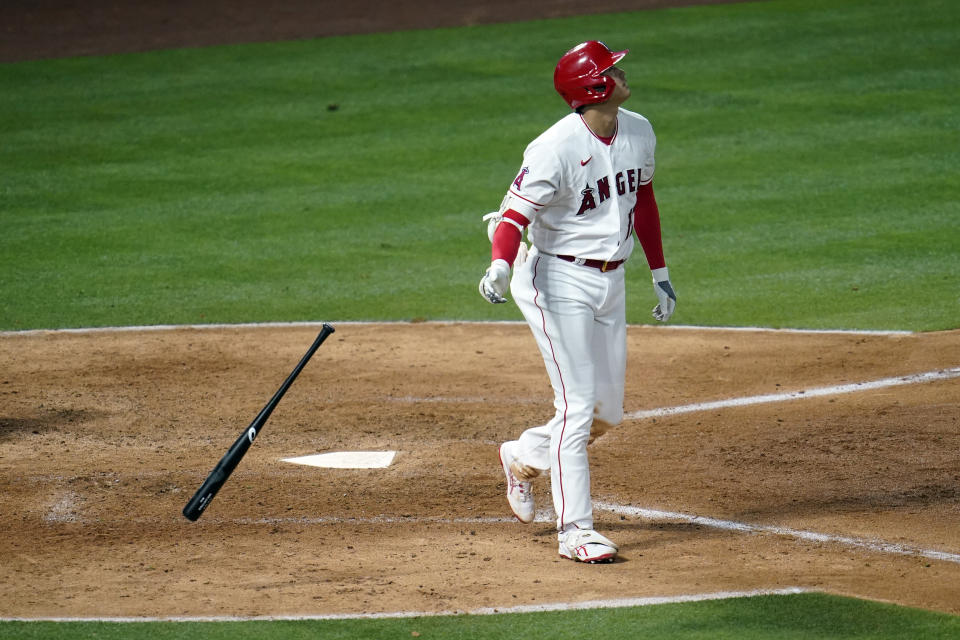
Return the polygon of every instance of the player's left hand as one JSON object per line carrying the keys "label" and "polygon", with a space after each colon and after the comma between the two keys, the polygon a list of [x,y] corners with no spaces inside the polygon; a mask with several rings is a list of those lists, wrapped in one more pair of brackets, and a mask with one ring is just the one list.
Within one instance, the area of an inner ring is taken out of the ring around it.
{"label": "player's left hand", "polygon": [[652,312],[653,317],[658,321],[663,322],[667,322],[675,310],[676,304],[676,295],[671,285],[666,267],[653,271],[653,286],[659,303],[654,308]]}
{"label": "player's left hand", "polygon": [[508,300],[503,296],[509,287],[510,275],[510,266],[505,260],[497,259],[492,262],[479,284],[479,293],[489,302],[495,304],[505,303]]}

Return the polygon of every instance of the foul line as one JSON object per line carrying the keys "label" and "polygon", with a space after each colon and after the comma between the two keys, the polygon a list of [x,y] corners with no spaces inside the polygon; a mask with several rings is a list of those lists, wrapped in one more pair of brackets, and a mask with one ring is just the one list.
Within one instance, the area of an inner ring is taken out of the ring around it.
{"label": "foul line", "polygon": [[548,603],[537,605],[524,605],[505,607],[488,607],[472,610],[454,610],[435,612],[420,611],[348,614],[238,616],[188,616],[166,617],[102,617],[0,618],[0,621],[25,622],[96,622],[119,623],[168,622],[237,622],[260,621],[306,621],[409,618],[473,615],[488,615],[614,608],[635,607],[732,599],[765,596],[793,595],[816,592],[816,590],[799,587],[788,587],[774,590],[733,591],[673,596],[628,598],[608,600],[597,600],[569,603]]}
{"label": "foul line", "polygon": [[747,533],[764,533],[818,543],[832,543],[882,553],[909,556],[916,556],[960,564],[960,554],[922,548],[874,539],[868,539],[814,532],[770,525],[759,525],[692,515],[688,514],[599,502],[594,504],[594,508],[618,514],[643,518],[656,521],[675,521],[712,528]]}
{"label": "foul line", "polygon": [[956,367],[903,376],[886,378],[877,380],[803,390],[793,392],[733,398],[717,401],[630,412],[624,415],[624,419],[641,419],[743,406],[851,393],[896,386],[951,379],[960,377],[960,367]]}

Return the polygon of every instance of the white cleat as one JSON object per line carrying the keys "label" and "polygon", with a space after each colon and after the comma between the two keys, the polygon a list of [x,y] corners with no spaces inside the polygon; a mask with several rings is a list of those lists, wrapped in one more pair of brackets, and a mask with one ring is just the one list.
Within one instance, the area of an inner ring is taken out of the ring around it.
{"label": "white cleat", "polygon": [[560,556],[577,561],[588,563],[609,563],[614,561],[619,550],[616,544],[593,530],[583,529],[576,529],[558,534]]}
{"label": "white cleat", "polygon": [[509,504],[516,518],[522,523],[529,523],[533,521],[535,513],[534,501],[532,493],[532,481],[519,479],[513,470],[516,460],[512,452],[511,442],[502,444],[499,450],[500,462],[506,478],[507,489],[506,496]]}

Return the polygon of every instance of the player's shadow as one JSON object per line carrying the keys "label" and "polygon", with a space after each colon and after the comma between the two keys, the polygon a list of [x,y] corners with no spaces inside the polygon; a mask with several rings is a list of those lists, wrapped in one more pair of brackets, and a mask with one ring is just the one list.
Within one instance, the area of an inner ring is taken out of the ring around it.
{"label": "player's shadow", "polygon": [[812,496],[801,499],[793,499],[773,505],[759,505],[755,508],[743,509],[730,519],[744,522],[762,524],[772,521],[781,521],[787,517],[800,518],[828,513],[841,515],[845,513],[874,513],[880,510],[888,510],[921,508],[939,504],[956,505],[960,500],[960,487],[946,470],[940,479],[910,487],[902,487],[887,489],[877,489],[845,495],[821,496]]}
{"label": "player's shadow", "polygon": [[27,435],[37,435],[49,432],[64,431],[70,430],[72,426],[92,419],[96,417],[95,413],[83,410],[61,409],[62,410],[49,411],[38,417],[0,417],[0,442],[12,440]]}

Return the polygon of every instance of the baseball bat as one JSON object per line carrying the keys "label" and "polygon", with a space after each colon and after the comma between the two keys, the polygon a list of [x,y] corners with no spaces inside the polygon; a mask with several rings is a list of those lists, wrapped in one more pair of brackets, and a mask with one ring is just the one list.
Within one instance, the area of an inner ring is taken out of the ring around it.
{"label": "baseball bat", "polygon": [[193,522],[199,518],[239,463],[281,399],[318,348],[335,329],[330,325],[324,322],[322,329],[309,349],[267,404],[261,410],[251,423],[240,435],[207,477],[203,483],[183,509],[183,515]]}

